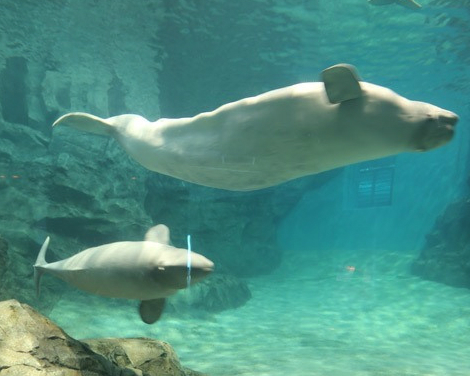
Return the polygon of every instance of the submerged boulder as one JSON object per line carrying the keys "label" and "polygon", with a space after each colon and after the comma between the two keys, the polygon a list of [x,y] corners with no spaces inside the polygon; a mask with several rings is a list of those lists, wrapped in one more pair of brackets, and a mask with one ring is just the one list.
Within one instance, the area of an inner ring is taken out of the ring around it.
{"label": "submerged boulder", "polygon": [[37,376],[50,375],[73,376],[83,375],[98,376],[202,376],[202,374],[182,367],[173,349],[166,343],[150,339],[100,339],[81,342],[70,337],[62,329],[27,305],[14,300],[0,302],[0,363],[0,373],[4,376]]}
{"label": "submerged boulder", "polygon": [[243,306],[252,296],[248,284],[243,280],[230,275],[220,274],[215,274],[198,283],[190,288],[189,294],[185,291],[170,298],[169,305],[169,311],[177,311],[186,310],[188,305],[192,308],[209,312],[220,312],[229,309],[234,309]]}
{"label": "submerged boulder", "polygon": [[171,376],[175,375],[182,376],[203,376],[203,374],[186,368],[181,365],[173,348],[167,343],[147,338],[136,338],[122,339],[113,338],[109,339],[93,339],[83,341],[95,352],[102,355],[109,360],[121,368],[135,371],[137,374],[147,376],[155,375],[162,376]]}

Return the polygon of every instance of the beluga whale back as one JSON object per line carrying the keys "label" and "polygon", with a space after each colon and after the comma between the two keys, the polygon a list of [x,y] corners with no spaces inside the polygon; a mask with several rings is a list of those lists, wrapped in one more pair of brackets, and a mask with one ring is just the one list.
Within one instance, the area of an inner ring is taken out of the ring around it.
{"label": "beluga whale back", "polygon": [[144,241],[130,242],[117,242],[86,249],[66,259],[51,263],[46,262],[45,255],[51,238],[47,237],[38,255],[34,268],[34,276],[37,293],[39,297],[39,284],[42,274],[49,273],[86,292],[108,297],[140,300],[139,314],[144,322],[150,324],[158,320],[163,311],[165,298],[188,286],[189,282],[193,284],[208,276],[214,268],[213,262],[201,255],[186,249],[176,248],[170,244],[169,229],[164,225],[158,225],[151,228],[147,233]]}
{"label": "beluga whale back", "polygon": [[130,156],[147,169],[197,184],[217,188],[242,191],[255,190],[276,185],[289,180],[358,162],[394,155],[399,153],[431,150],[447,143],[452,139],[458,118],[456,114],[427,103],[409,100],[384,87],[361,81],[354,67],[346,64],[339,64],[322,71],[322,82],[301,83],[226,104],[210,112],[205,112],[193,117],[174,119],[162,119],[152,122],[138,115],[126,114],[105,119],[81,112],[65,114],[52,125],[66,125],[85,131],[114,137]]}

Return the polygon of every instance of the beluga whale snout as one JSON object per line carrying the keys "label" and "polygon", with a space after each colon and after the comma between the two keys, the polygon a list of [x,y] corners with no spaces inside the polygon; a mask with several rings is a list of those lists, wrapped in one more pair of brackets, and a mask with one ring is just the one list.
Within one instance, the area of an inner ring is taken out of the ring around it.
{"label": "beluga whale snout", "polygon": [[86,249],[66,259],[51,263],[46,263],[45,256],[50,240],[48,236],[41,248],[34,266],[34,276],[37,294],[39,297],[39,284],[42,274],[49,273],[77,288],[90,293],[108,297],[140,300],[139,313],[144,322],[150,324],[156,322],[162,314],[165,302],[165,298],[207,277],[214,270],[214,263],[202,255],[187,249],[177,248],[171,245],[169,228],[161,224],[151,228],[147,233],[144,241],[130,242],[117,242]]}
{"label": "beluga whale snout", "polygon": [[427,103],[410,100],[385,87],[362,81],[354,66],[346,64],[338,64],[323,70],[320,81],[296,84],[226,104],[212,111],[180,119],[162,119],[152,122],[138,115],[126,114],[104,119],[90,114],[77,112],[63,115],[52,126],[65,125],[84,131],[113,137],[135,161],[150,170],[190,182],[210,187],[238,191],[256,190],[277,185],[292,179],[329,170],[358,162],[409,152],[430,150],[444,145],[452,139],[458,118],[454,113]]}
{"label": "beluga whale snout", "polygon": [[446,144],[454,137],[456,124],[459,120],[458,115],[450,111],[444,110],[432,105],[426,104],[427,103],[415,102],[420,103],[427,109],[427,111],[425,119],[417,129],[416,133],[412,139],[412,143],[415,151],[422,152],[434,149]]}

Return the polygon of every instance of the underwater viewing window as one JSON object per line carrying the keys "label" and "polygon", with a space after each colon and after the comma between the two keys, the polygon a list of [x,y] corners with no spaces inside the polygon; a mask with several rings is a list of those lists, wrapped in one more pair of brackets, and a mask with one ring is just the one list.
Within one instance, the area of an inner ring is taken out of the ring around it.
{"label": "underwater viewing window", "polygon": [[344,184],[344,202],[345,208],[352,209],[370,208],[379,207],[391,206],[393,202],[395,171],[396,166],[394,157],[390,157],[374,161],[370,161],[361,163],[347,167]]}
{"label": "underwater viewing window", "polygon": [[358,171],[356,183],[356,207],[365,207],[388,206],[392,204],[393,183],[394,175],[394,166],[388,166],[384,167],[372,167],[362,168]]}
{"label": "underwater viewing window", "polygon": [[346,167],[343,186],[344,191],[343,209],[359,209],[383,207],[391,206],[393,203],[396,164],[394,156],[373,161],[364,162]]}

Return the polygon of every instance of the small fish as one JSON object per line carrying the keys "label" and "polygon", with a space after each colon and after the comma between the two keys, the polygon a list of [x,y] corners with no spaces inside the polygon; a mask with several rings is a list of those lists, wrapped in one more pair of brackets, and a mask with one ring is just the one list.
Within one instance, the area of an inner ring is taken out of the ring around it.
{"label": "small fish", "polygon": [[151,228],[147,233],[144,241],[130,242],[117,242],[86,249],[66,259],[51,263],[46,262],[45,255],[51,238],[47,237],[38,255],[34,268],[34,277],[37,293],[39,297],[39,282],[43,273],[49,273],[84,291],[94,294],[115,298],[135,299],[141,301],[139,309],[140,316],[145,323],[151,324],[157,321],[163,312],[165,298],[188,286],[188,279],[193,284],[207,277],[214,269],[214,263],[200,254],[172,246],[170,242],[170,233],[167,226],[161,224]]}

